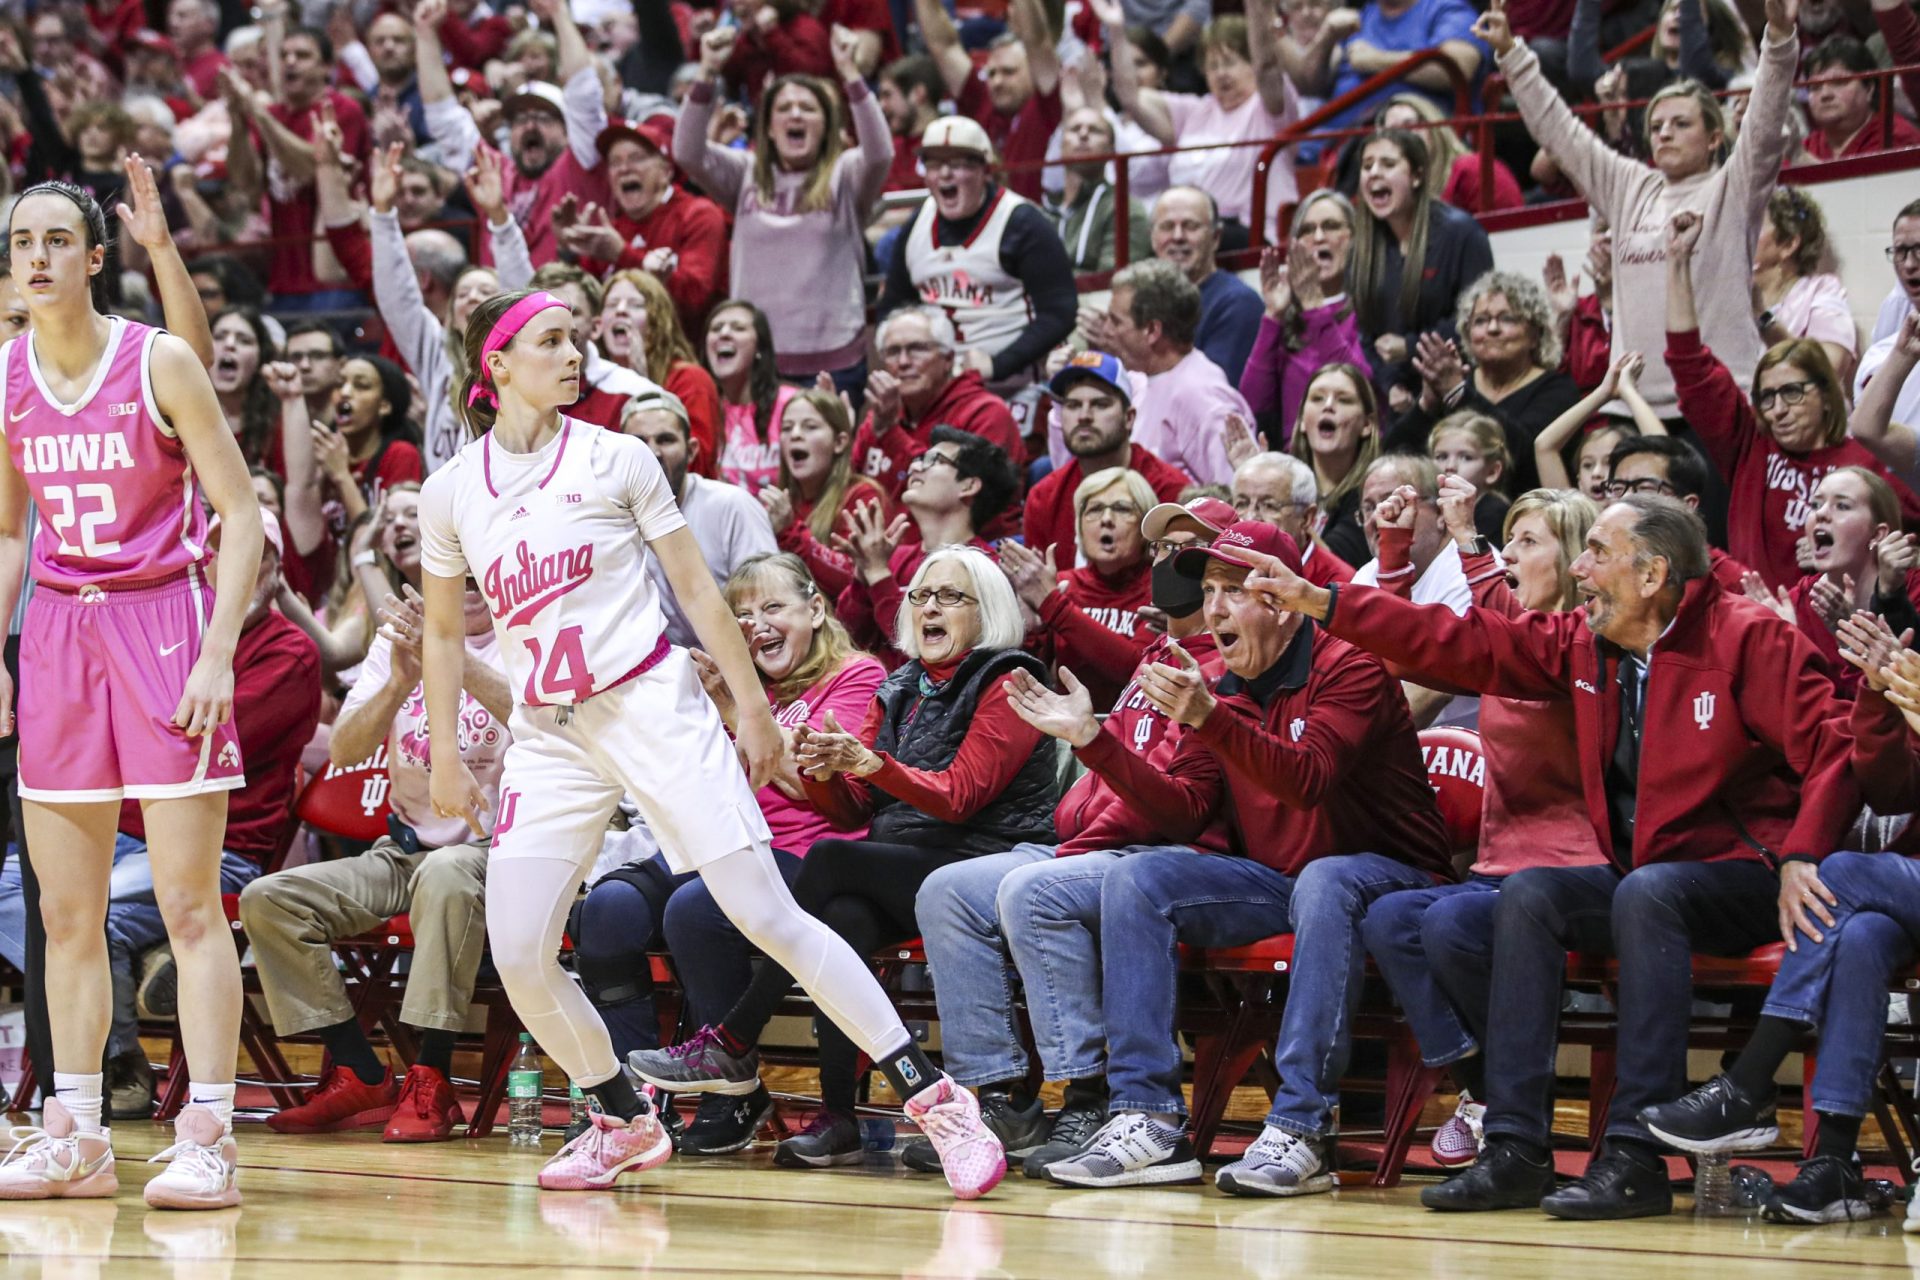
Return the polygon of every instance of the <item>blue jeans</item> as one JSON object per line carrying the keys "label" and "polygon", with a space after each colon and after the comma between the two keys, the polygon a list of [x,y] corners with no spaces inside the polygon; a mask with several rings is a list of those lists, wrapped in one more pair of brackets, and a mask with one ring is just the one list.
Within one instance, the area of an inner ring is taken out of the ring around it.
{"label": "blue jeans", "polygon": [[[107,1048],[109,1058],[138,1048],[136,970],[141,955],[166,940],[165,926],[157,902],[146,843],[121,833],[116,838],[109,884],[109,903],[105,920],[113,998],[112,1018]],[[0,873],[0,953],[24,972],[26,923],[19,859],[15,856]],[[221,893],[238,893],[259,874],[259,865],[235,853],[222,852]]]}
{"label": "blue jeans", "polygon": [[1184,846],[1140,846],[1057,859],[1051,846],[1023,844],[1008,852],[952,864],[933,873],[921,887],[915,910],[937,989],[945,1066],[959,1083],[972,1087],[1024,1078],[1030,1068],[1014,1013],[1013,979],[1017,975],[1024,988],[1030,1023],[1045,1079],[1078,1080],[1102,1076],[1106,1069],[1106,1037],[1101,995],[1100,904],[1102,879],[1121,858],[1148,852],[1189,853]]}
{"label": "blue jeans", "polygon": [[[752,979],[754,950],[714,900],[704,883],[697,878],[676,890],[664,911],[663,933],[682,982],[691,1022],[695,1025],[718,1025],[746,991]],[[804,865],[800,857],[776,848],[772,858],[790,888]]]}
{"label": "blue jeans", "polygon": [[1420,1047],[1424,1065],[1437,1068],[1470,1056],[1478,1050],[1485,1027],[1490,997],[1493,915],[1501,878],[1476,876],[1461,882],[1391,893],[1375,902],[1367,912],[1361,930],[1365,945],[1395,996]]}
{"label": "blue jeans", "polygon": [[1614,866],[1527,869],[1508,876],[1496,898],[1493,974],[1501,1005],[1487,1036],[1488,1133],[1545,1147],[1549,1142],[1565,961],[1567,951],[1615,955],[1619,970],[1617,1084],[1607,1121],[1607,1137],[1654,1142],[1638,1116],[1643,1108],[1679,1097],[1686,1089],[1686,1048],[1693,993],[1691,953],[1739,955],[1777,937],[1777,874],[1759,861],[1657,863],[1637,868],[1623,878]]}
{"label": "blue jeans", "polygon": [[1431,886],[1433,878],[1407,864],[1374,852],[1329,856],[1314,860],[1294,878],[1247,859],[1185,852],[1149,852],[1119,860],[1105,875],[1101,900],[1104,1000],[1110,1055],[1111,1109],[1182,1115],[1181,1056],[1174,1029],[1179,942],[1208,947],[1241,945],[1290,930],[1295,934],[1294,961],[1275,1053],[1281,1083],[1266,1123],[1305,1137],[1325,1134],[1350,1049],[1351,1021],[1365,974],[1360,922],[1373,902],[1394,891]]}
{"label": "blue jeans", "polygon": [[1819,1027],[1819,1058],[1810,1096],[1816,1112],[1863,1117],[1870,1111],[1874,1080],[1881,1062],[1888,988],[1894,970],[1912,962],[1920,945],[1920,862],[1891,853],[1838,852],[1819,864],[1819,877],[1839,901],[1831,910],[1835,925],[1822,929],[1822,943],[1798,935],[1796,949],[1786,953],[1762,1011],[1766,1014]]}

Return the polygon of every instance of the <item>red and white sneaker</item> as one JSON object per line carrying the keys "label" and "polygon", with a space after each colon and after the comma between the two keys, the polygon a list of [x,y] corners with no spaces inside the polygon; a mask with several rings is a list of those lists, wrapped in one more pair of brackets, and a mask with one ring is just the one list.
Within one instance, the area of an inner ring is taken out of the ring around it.
{"label": "red and white sneaker", "polygon": [[651,1110],[624,1122],[595,1110],[590,1115],[590,1127],[566,1145],[540,1170],[537,1185],[547,1190],[593,1190],[609,1188],[622,1173],[646,1171],[665,1163],[672,1154],[672,1140]]}
{"label": "red and white sneaker", "polygon": [[149,1207],[188,1210],[220,1209],[239,1205],[242,1198],[237,1186],[237,1152],[234,1140],[211,1110],[203,1106],[188,1105],[176,1119],[176,1143],[150,1159],[149,1163],[164,1163],[166,1168],[146,1184],[145,1199]]}
{"label": "red and white sneaker", "polygon": [[1477,1160],[1484,1142],[1483,1129],[1486,1106],[1474,1101],[1469,1093],[1462,1091],[1456,1111],[1436,1132],[1430,1147],[1433,1160],[1442,1167],[1458,1167],[1472,1164]]}
{"label": "red and white sneaker", "polygon": [[464,1115],[451,1084],[445,1076],[433,1068],[416,1065],[409,1070],[400,1088],[397,1102],[383,1135],[383,1141],[394,1143],[434,1142],[450,1139],[454,1125],[464,1123]]}
{"label": "red and white sneaker", "polygon": [[1006,1174],[1005,1151],[1000,1141],[983,1122],[976,1097],[943,1073],[939,1080],[904,1103],[905,1114],[931,1142],[939,1154],[942,1170],[957,1199],[975,1200],[993,1189]]}
{"label": "red and white sneaker", "polygon": [[330,1063],[312,1094],[299,1106],[285,1109],[267,1118],[266,1127],[281,1134],[318,1134],[384,1126],[393,1115],[399,1100],[400,1090],[390,1067],[378,1084],[366,1084],[349,1068]]}
{"label": "red and white sneaker", "polygon": [[46,1099],[41,1126],[14,1126],[9,1133],[13,1146],[0,1161],[0,1200],[111,1197],[117,1192],[117,1177],[109,1130],[79,1133],[70,1114],[56,1097]]}

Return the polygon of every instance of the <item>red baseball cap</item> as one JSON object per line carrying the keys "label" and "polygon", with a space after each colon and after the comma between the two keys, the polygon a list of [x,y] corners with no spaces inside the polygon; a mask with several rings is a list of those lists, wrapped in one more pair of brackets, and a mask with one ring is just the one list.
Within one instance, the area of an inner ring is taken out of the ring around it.
{"label": "red baseball cap", "polygon": [[655,114],[637,123],[615,121],[604,128],[596,137],[596,148],[602,159],[606,158],[613,143],[623,138],[635,140],[658,154],[671,160],[674,123],[667,115]]}
{"label": "red baseball cap", "polygon": [[1207,548],[1193,547],[1178,552],[1174,558],[1175,571],[1185,577],[1197,579],[1204,576],[1207,562],[1213,560],[1238,568],[1252,568],[1252,561],[1235,554],[1240,549],[1275,557],[1298,575],[1302,569],[1301,555],[1292,537],[1272,524],[1259,521],[1240,521],[1221,531]]}
{"label": "red baseball cap", "polygon": [[1150,509],[1143,518],[1142,535],[1149,541],[1158,540],[1171,530],[1194,532],[1210,539],[1216,537],[1237,520],[1236,514],[1230,505],[1216,498],[1199,496],[1186,504],[1162,503]]}

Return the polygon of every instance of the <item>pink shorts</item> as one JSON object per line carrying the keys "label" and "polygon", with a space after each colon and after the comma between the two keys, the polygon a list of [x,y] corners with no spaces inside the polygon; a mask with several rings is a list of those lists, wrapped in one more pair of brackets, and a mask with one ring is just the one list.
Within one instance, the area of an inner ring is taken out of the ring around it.
{"label": "pink shorts", "polygon": [[18,693],[19,788],[22,799],[60,803],[176,798],[241,787],[245,780],[232,720],[206,736],[191,738],[171,723],[196,659],[212,604],[212,593],[197,569],[167,582],[124,590],[87,586],[74,593],[40,584],[35,590],[22,628]]}

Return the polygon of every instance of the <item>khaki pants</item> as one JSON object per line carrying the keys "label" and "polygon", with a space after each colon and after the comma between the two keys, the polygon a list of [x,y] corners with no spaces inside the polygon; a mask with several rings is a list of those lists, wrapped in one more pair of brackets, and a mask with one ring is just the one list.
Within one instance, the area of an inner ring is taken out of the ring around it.
{"label": "khaki pants", "polygon": [[359,856],[289,869],[252,881],[241,895],[240,912],[277,1034],[289,1036],[348,1021],[354,1014],[330,950],[331,941],[371,931],[396,914],[409,913],[415,944],[399,1017],[411,1027],[458,1032],[464,1028],[486,937],[484,900],[487,847],[453,846],[410,854],[385,837]]}

